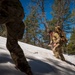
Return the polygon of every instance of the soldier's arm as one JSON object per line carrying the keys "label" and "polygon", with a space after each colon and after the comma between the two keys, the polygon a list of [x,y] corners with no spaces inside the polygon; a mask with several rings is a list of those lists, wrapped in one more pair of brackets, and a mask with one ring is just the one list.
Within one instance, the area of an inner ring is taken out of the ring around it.
{"label": "soldier's arm", "polygon": [[59,43],[61,38],[60,37],[58,33],[57,33],[53,36],[55,36],[57,40],[56,41],[55,43],[57,43],[55,44]]}

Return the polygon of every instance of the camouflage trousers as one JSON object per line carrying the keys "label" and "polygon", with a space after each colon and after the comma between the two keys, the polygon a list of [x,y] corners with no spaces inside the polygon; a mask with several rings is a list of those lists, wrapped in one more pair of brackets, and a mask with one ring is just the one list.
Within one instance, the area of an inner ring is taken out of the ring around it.
{"label": "camouflage trousers", "polygon": [[21,39],[23,35],[24,30],[24,26],[23,22],[19,23],[14,22],[10,22],[6,24],[7,30],[7,45],[6,45],[8,49],[15,64],[17,68],[18,68],[23,72],[24,72],[28,75],[32,75],[31,69],[27,61],[21,48],[18,43],[18,39]]}
{"label": "camouflage trousers", "polygon": [[[65,59],[63,55],[62,48],[62,46],[61,45],[57,45],[52,49],[55,57],[64,61],[65,61]],[[56,46],[57,46],[57,47],[56,48]]]}

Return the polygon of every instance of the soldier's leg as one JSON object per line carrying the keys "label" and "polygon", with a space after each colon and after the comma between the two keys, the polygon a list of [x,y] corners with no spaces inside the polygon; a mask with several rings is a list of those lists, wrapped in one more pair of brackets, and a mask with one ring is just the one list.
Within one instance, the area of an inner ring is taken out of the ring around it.
{"label": "soldier's leg", "polygon": [[61,46],[58,46],[55,51],[55,57],[60,59],[64,61],[65,61],[65,59],[62,52]]}
{"label": "soldier's leg", "polygon": [[59,59],[59,57],[57,49],[53,49],[54,56]]}
{"label": "soldier's leg", "polygon": [[58,52],[59,54],[59,58],[64,61],[65,61],[65,59],[63,55],[61,47],[60,48]]}
{"label": "soldier's leg", "polygon": [[53,49],[54,56],[57,58],[59,58],[59,54],[58,50],[59,44],[57,44]]}
{"label": "soldier's leg", "polygon": [[[15,64],[21,71],[26,73],[28,75],[32,75],[31,69],[27,61],[21,48],[18,44],[18,38],[17,34],[19,33],[16,33],[18,29],[16,27],[19,25],[12,22],[10,22],[6,24],[7,30],[7,47]],[[20,27],[19,29],[21,29]]]}

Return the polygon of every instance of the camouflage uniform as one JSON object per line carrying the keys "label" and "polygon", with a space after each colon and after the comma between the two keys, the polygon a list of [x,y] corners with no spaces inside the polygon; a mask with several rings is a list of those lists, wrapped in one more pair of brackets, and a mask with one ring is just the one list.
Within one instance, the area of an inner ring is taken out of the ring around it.
{"label": "camouflage uniform", "polygon": [[6,24],[7,32],[7,44],[6,45],[8,49],[15,64],[17,68],[18,68],[23,72],[24,72],[28,75],[32,75],[31,69],[27,61],[21,48],[18,44],[18,40],[22,38],[24,31],[25,26],[22,20],[24,17],[24,11],[22,6],[19,0],[0,0],[0,24],[4,24],[5,23]]}
{"label": "camouflage uniform", "polygon": [[62,53],[62,45],[60,41],[60,37],[58,33],[54,32],[53,35],[52,39],[53,45],[53,49],[52,49],[55,57],[60,59],[64,61],[65,59]]}

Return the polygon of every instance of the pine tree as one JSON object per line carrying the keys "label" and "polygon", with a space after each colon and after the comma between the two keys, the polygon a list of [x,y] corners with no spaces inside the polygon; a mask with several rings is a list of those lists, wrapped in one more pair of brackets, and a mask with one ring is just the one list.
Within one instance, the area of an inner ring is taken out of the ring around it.
{"label": "pine tree", "polygon": [[62,28],[63,30],[64,26],[70,25],[68,24],[67,23],[68,19],[69,20],[71,12],[70,14],[70,0],[54,0],[54,2],[52,6],[52,10],[51,14],[53,15],[53,19],[57,20],[56,21],[55,25],[60,25]]}
{"label": "pine tree", "polygon": [[70,40],[67,47],[68,53],[69,54],[75,54],[75,28],[73,28],[71,35]]}
{"label": "pine tree", "polygon": [[35,6],[31,6],[30,14],[29,14],[24,22],[25,24],[25,31],[24,42],[35,45],[37,45],[38,42],[37,41],[38,35],[39,31],[38,33],[39,27],[37,15],[37,10]]}

